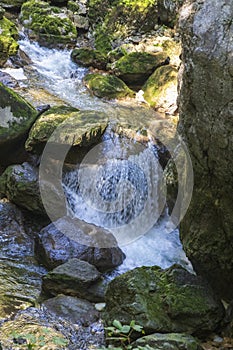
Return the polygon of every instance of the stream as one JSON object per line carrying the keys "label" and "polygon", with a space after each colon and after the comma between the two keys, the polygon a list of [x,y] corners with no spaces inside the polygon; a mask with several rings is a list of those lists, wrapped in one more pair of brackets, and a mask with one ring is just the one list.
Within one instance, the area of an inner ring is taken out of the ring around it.
{"label": "stream", "polygon": [[[179,239],[179,232],[177,228],[171,232],[168,223],[169,216],[166,210],[158,209],[158,203],[157,188],[161,179],[158,161],[150,144],[144,147],[139,151],[132,150],[134,142],[130,142],[125,138],[120,138],[107,132],[101,144],[101,151],[106,164],[97,164],[94,174],[95,187],[89,181],[89,177],[85,175],[85,163],[80,169],[74,170],[66,176],[63,184],[69,208],[73,215],[85,221],[107,228],[116,236],[120,235],[119,244],[126,255],[126,259],[116,272],[121,273],[138,266],[144,266],[158,265],[163,268],[167,268],[176,262],[191,270],[191,265],[186,257]],[[32,62],[29,70],[27,65],[22,73],[22,69],[7,69],[7,72],[18,79],[21,87],[28,89],[32,86],[36,89],[43,89],[63,102],[77,108],[104,111],[111,115],[112,121],[116,120],[122,122],[132,121],[141,126],[152,120],[154,116],[151,109],[139,106],[135,100],[124,102],[106,102],[92,96],[82,83],[83,76],[89,71],[85,68],[79,67],[70,60],[70,51],[44,48],[24,38],[19,41],[20,47],[30,58]],[[99,188],[102,200],[111,206],[100,210],[98,206],[96,193],[93,189]],[[122,159],[122,149],[129,151]],[[139,168],[143,168],[146,180],[140,172]],[[140,194],[138,201],[134,189]],[[139,216],[146,212],[146,217]],[[147,202],[147,210],[144,209]],[[133,220],[138,217],[141,220]],[[129,227],[132,235],[129,234]]]}

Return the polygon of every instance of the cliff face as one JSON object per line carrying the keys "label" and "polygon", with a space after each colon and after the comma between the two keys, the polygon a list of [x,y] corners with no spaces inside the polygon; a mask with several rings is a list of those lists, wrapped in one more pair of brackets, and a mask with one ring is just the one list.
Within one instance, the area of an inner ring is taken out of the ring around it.
{"label": "cliff face", "polygon": [[195,180],[193,197],[188,211],[181,225],[181,238],[184,248],[196,271],[206,277],[221,297],[229,300],[233,298],[233,164],[233,2],[229,0],[188,0],[181,11],[180,26],[183,46],[179,102],[180,110],[180,118],[179,129],[186,141],[189,149],[193,164]]}

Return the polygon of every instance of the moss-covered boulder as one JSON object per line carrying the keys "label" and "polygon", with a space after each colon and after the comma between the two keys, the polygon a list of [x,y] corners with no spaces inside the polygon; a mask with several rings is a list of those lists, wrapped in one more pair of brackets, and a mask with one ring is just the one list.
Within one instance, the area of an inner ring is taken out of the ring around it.
{"label": "moss-covered boulder", "polygon": [[156,333],[151,335],[145,336],[139,339],[132,343],[132,349],[139,349],[142,347],[143,349],[152,350],[165,350],[163,349],[170,350],[202,350],[202,348],[198,340],[191,336],[186,334],[178,333],[172,333],[164,334]]}
{"label": "moss-covered boulder", "polygon": [[50,108],[46,113],[42,114],[33,126],[29,134],[29,136],[26,142],[26,149],[35,153],[41,153],[43,150],[46,143],[52,134],[59,125],[62,125],[60,131],[59,135],[56,140],[57,143],[65,144],[69,144],[73,146],[87,147],[99,140],[103,134],[108,124],[108,119],[105,113],[93,111],[80,111],[76,108],[64,106],[57,106]]}
{"label": "moss-covered boulder", "polygon": [[45,46],[51,46],[74,45],[77,38],[77,31],[75,26],[72,22],[62,10],[58,7],[50,6],[48,2],[31,0],[23,4],[20,14],[20,21],[28,31],[29,37],[34,40],[36,40],[40,43]]}
{"label": "moss-covered boulder", "polygon": [[19,11],[23,3],[27,1],[28,0],[2,0],[1,2],[1,6],[8,11]]}
{"label": "moss-covered boulder", "polygon": [[17,152],[18,150],[18,146],[21,141],[26,135],[31,126],[37,117],[38,113],[28,102],[12,90],[6,87],[0,83],[0,158],[1,162],[5,164],[12,153]]}
{"label": "moss-covered boulder", "polygon": [[4,12],[2,10],[1,12],[0,25],[0,67],[3,66],[9,57],[17,54],[18,48],[19,46],[17,42],[18,36],[18,31],[14,23],[9,20],[3,16]]}
{"label": "moss-covered boulder", "polygon": [[23,163],[22,165],[17,165],[9,166],[1,176],[0,179],[0,193],[8,198],[12,202],[36,214],[46,214],[41,200],[40,193],[39,189],[38,170],[27,163]]}
{"label": "moss-covered boulder", "polygon": [[212,290],[198,277],[188,272],[177,264],[170,268],[163,270],[157,266],[151,267],[141,267],[130,271],[116,278],[109,284],[106,294],[106,310],[104,317],[106,323],[110,323],[116,318],[124,324],[129,324],[132,319],[142,326],[148,333],[155,332],[167,333],[172,332],[183,332],[191,334],[205,335],[210,332],[216,329],[224,315],[224,309],[222,304],[215,296]]}
{"label": "moss-covered boulder", "polygon": [[76,48],[72,51],[71,56],[72,61],[73,61],[79,65],[86,67],[91,67],[89,66],[99,69],[104,69],[106,68],[107,60],[106,56],[100,52],[96,50],[94,50],[88,47],[84,47],[82,48]]}
{"label": "moss-covered boulder", "polygon": [[109,69],[117,76],[121,79],[127,84],[132,85],[143,85],[150,75],[159,67],[167,63],[167,55],[162,52],[155,54],[151,54],[143,52],[133,52],[122,57],[114,63],[108,65],[108,69]]}
{"label": "moss-covered boulder", "polygon": [[149,106],[156,107],[163,106],[164,108],[168,108],[173,105],[176,105],[177,93],[177,69],[172,66],[168,65],[157,68],[154,73],[151,75],[143,86],[142,89],[144,92],[143,96],[146,101],[151,105]]}
{"label": "moss-covered boulder", "polygon": [[120,79],[112,75],[106,74],[101,74],[95,73],[97,74],[89,74],[85,76],[84,81],[86,85],[97,97],[109,99],[122,98],[129,96],[130,97],[132,97],[136,94]]}

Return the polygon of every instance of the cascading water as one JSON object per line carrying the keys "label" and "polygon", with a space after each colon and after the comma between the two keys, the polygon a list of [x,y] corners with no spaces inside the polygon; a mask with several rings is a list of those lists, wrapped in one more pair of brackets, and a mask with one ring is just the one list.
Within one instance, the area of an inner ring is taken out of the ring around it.
{"label": "cascading water", "polygon": [[[160,188],[163,184],[163,176],[154,147],[149,144],[138,147],[139,143],[131,139],[113,134],[107,132],[97,151],[96,146],[84,159],[78,168],[66,174],[63,184],[67,199],[70,214],[88,222],[107,228],[116,236],[126,256],[124,263],[117,271],[122,272],[137,266],[148,265],[158,265],[165,268],[174,263],[179,263],[191,269],[191,266],[187,259],[180,243],[178,230],[170,231],[166,210],[164,210],[165,194]],[[38,77],[33,81],[33,85],[39,88],[43,87],[56,96],[60,97],[64,102],[81,109],[107,110],[111,116],[121,122],[127,119],[133,122],[139,123],[140,117],[143,124],[149,119],[153,118],[151,110],[141,109],[132,111],[132,105],[124,111],[123,116],[117,112],[121,109],[119,105],[105,102],[90,95],[82,83],[82,79],[88,70],[79,67],[70,60],[70,51],[43,48],[25,38],[20,41],[20,47],[30,58],[32,62],[32,67]],[[28,78],[28,85],[34,77],[25,69],[25,74]]]}

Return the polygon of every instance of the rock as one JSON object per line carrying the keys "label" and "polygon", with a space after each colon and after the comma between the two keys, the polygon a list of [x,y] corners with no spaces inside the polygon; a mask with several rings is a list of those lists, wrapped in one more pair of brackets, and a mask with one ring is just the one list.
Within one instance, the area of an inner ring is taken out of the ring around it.
{"label": "rock", "polygon": [[[37,116],[37,111],[24,99],[12,90],[0,83],[0,111],[1,115],[0,126],[0,162],[3,164],[9,164],[9,160],[13,158],[22,147],[20,148],[22,141],[25,137],[28,131],[35,120]],[[16,158],[19,160],[19,157]],[[15,158],[15,162],[17,161]]]}
{"label": "rock", "polygon": [[216,1],[207,0],[203,3],[195,1],[185,5],[181,13],[180,22],[183,46],[182,58],[183,62],[181,73],[179,102],[180,110],[180,117],[179,130],[186,142],[192,160],[195,180],[192,201],[187,213],[181,224],[181,238],[186,254],[191,261],[196,272],[204,276],[223,299],[229,300],[233,299],[233,249],[232,245],[233,235],[233,218],[232,214],[233,202],[232,192],[233,184],[233,168],[232,164],[233,154],[232,134],[233,127],[232,123],[233,109],[232,99],[233,91],[231,71],[232,67],[232,45],[233,27],[232,23],[233,3],[224,0]]}
{"label": "rock", "polygon": [[99,319],[99,314],[93,305],[89,302],[85,300],[76,298],[74,297],[61,295],[47,300],[43,304],[47,309],[51,313],[55,315],[60,318],[67,320],[73,324],[77,324],[81,325],[86,326],[90,325],[95,322]]}
{"label": "rock", "polygon": [[0,20],[2,20],[4,16],[5,12],[5,9],[4,8],[0,6]]}
{"label": "rock", "polygon": [[133,52],[122,57],[114,63],[108,65],[108,68],[117,76],[121,79],[127,84],[132,85],[142,85],[147,79],[154,71],[156,69],[162,65],[164,65],[167,57],[164,53],[160,52],[153,55],[148,53],[142,52]]}
{"label": "rock", "polygon": [[85,261],[74,258],[75,259],[70,259],[64,264],[60,265],[51,271],[45,276],[43,278],[43,287],[44,291],[48,292],[53,295],[63,294],[75,296],[83,298],[92,301],[88,294],[88,288],[93,284],[100,279],[101,275],[99,271],[92,265]]}
{"label": "rock", "polygon": [[0,67],[2,67],[6,62],[9,57],[12,56],[16,55],[19,46],[17,42],[18,38],[18,31],[14,23],[7,19],[7,18],[3,17],[3,11],[1,11],[0,26]]}
{"label": "rock", "polygon": [[86,67],[91,67],[99,69],[104,69],[106,68],[107,60],[105,55],[100,52],[96,50],[94,50],[88,47],[84,47],[80,48],[75,48],[71,53],[71,57],[72,61],[73,61],[79,65]]}
{"label": "rock", "polygon": [[178,333],[162,334],[156,333],[151,335],[145,336],[136,340],[136,341],[131,344],[132,345],[132,349],[137,349],[141,347],[150,350],[164,350],[162,349],[171,350],[201,350],[202,348],[198,340],[189,335]]}
{"label": "rock", "polygon": [[29,38],[37,41],[41,44],[45,46],[60,46],[69,45],[73,46],[77,39],[77,33],[75,25],[72,22],[67,16],[60,8],[50,6],[47,2],[34,0],[30,0],[23,4],[21,8],[20,17],[19,17],[21,22],[28,31]]}
{"label": "rock", "polygon": [[0,82],[6,86],[10,88],[15,88],[19,86],[18,81],[9,74],[5,72],[0,71]]}
{"label": "rock", "polygon": [[[144,92],[143,96],[146,101],[153,107],[158,107],[162,106],[164,109],[168,110],[172,106],[176,106],[177,92],[177,69],[172,66],[168,65],[169,66],[163,66],[158,68],[149,78],[143,86],[142,89]],[[178,107],[174,107],[175,109]]]}
{"label": "rock", "polygon": [[108,231],[104,229],[77,219],[72,219],[68,217],[64,217],[49,225],[42,230],[39,235],[36,249],[42,263],[50,269],[52,269],[72,258],[84,260],[97,267],[100,271],[112,269],[122,263],[125,257],[125,255],[117,245],[117,243],[113,235]]}
{"label": "rock", "polygon": [[38,170],[28,163],[24,163],[21,165],[17,165],[9,166],[1,176],[0,179],[0,193],[8,198],[12,202],[16,204],[20,207],[24,208],[36,214],[40,214],[45,215],[45,209],[44,209],[40,195],[38,174]]}
{"label": "rock", "polygon": [[[38,154],[41,154],[47,142],[52,134],[59,125],[63,125],[60,129],[59,137],[56,139],[57,143],[64,144],[70,144],[71,146],[88,147],[93,144],[98,142],[103,134],[108,124],[108,119],[106,114],[102,112],[90,111],[80,111],[76,108],[64,106],[56,106],[51,108],[46,112],[41,115],[33,126],[25,145],[27,151],[31,151]],[[67,119],[67,123],[61,124]]]}
{"label": "rock", "polygon": [[23,3],[27,1],[28,0],[2,0],[1,2],[1,6],[8,11],[12,11],[13,12],[17,11],[17,13],[20,9]]}
{"label": "rock", "polygon": [[131,320],[142,326],[147,333],[158,332],[164,333],[177,332],[206,336],[210,332],[217,328],[224,315],[224,309],[222,304],[215,296],[212,290],[198,277],[188,272],[179,265],[174,265],[167,269],[163,270],[156,266],[152,267],[142,267],[129,271],[110,282],[105,296],[106,306],[106,310],[103,315],[106,323],[110,324],[115,318],[125,324],[129,324]]}
{"label": "rock", "polygon": [[33,239],[26,233],[24,225],[24,218],[22,214],[16,206],[6,201],[1,200],[0,203],[0,320],[3,320],[23,309],[36,303],[41,291],[41,283],[42,275],[47,271],[43,268],[39,267],[34,257],[34,248]]}
{"label": "rock", "polygon": [[184,0],[158,0],[158,14],[159,22],[173,28],[177,23],[178,22],[179,10],[183,4],[184,2]]}
{"label": "rock", "polygon": [[127,97],[133,97],[135,94],[122,80],[112,75],[107,75],[101,74],[95,73],[97,74],[89,74],[85,76],[84,81],[86,85],[97,97],[109,99],[113,99],[118,98],[116,99]]}

